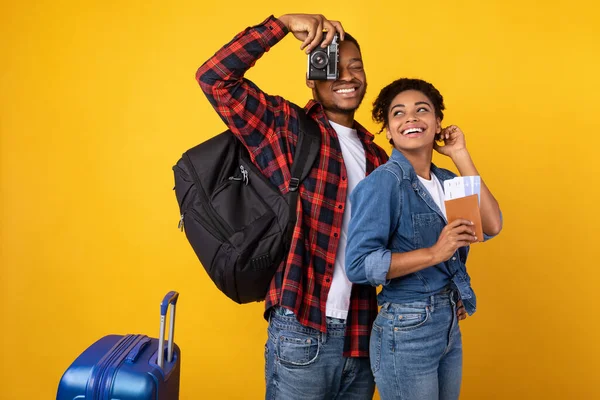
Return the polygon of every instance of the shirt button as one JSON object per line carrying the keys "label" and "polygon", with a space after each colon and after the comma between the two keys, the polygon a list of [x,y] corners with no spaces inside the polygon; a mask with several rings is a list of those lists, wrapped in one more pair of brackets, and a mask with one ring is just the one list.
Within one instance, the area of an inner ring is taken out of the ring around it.
{"label": "shirt button", "polygon": [[328,284],[330,282],[330,278],[326,278],[325,282],[326,281]]}
{"label": "shirt button", "polygon": [[338,209],[342,209],[344,207],[342,205],[338,205]]}
{"label": "shirt button", "polygon": [[327,268],[332,268],[332,264],[327,264]]}
{"label": "shirt button", "polygon": [[345,181],[346,180],[346,176],[342,176],[342,180]]}
{"label": "shirt button", "polygon": [[456,257],[452,257],[452,261],[456,261]]}
{"label": "shirt button", "polygon": [[334,233],[333,236],[337,238],[338,237],[338,233]]}

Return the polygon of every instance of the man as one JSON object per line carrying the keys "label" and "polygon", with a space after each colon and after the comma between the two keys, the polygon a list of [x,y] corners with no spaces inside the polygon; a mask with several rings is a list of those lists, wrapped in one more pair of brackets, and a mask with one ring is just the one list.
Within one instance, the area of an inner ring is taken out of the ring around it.
{"label": "man", "polygon": [[319,45],[325,47],[331,43],[336,32],[340,38],[339,79],[326,81],[306,81],[307,86],[312,89],[313,97],[304,108],[308,116],[318,123],[322,138],[320,154],[310,174],[300,186],[299,214],[288,256],[275,274],[266,297],[265,317],[269,319],[268,338],[265,348],[266,370],[266,397],[286,399],[371,399],[375,390],[368,357],[370,328],[377,313],[375,288],[351,284],[345,275],[344,266],[346,234],[350,213],[349,194],[357,183],[387,159],[387,153],[373,142],[373,136],[354,120],[354,115],[365,94],[367,85],[360,48],[356,40],[346,33],[339,22],[327,20],[323,15],[289,14],[278,18],[270,17],[263,22],[240,33],[199,68],[196,77],[202,89],[221,118],[248,149],[253,161],[267,179],[283,192],[287,194],[292,163],[298,138],[299,125],[297,113],[284,98],[263,93],[255,84],[244,78],[244,74],[266,52],[290,32],[302,42],[301,49],[308,53]]}

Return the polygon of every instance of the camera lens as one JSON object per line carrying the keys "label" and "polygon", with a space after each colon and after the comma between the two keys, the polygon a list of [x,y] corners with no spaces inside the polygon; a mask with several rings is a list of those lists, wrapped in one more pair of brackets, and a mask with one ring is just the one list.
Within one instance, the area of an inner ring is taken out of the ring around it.
{"label": "camera lens", "polygon": [[321,69],[325,67],[328,63],[328,58],[327,54],[323,51],[321,50],[317,50],[312,53],[310,59],[311,64],[314,68]]}

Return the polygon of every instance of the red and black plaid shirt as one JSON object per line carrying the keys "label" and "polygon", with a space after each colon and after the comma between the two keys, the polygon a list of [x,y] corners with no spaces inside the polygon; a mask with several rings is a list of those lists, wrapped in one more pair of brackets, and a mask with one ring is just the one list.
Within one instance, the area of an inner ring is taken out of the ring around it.
{"label": "red and black plaid shirt", "polygon": [[[277,304],[293,311],[302,325],[326,332],[326,302],[331,283],[347,194],[347,178],[340,145],[336,133],[331,127],[321,105],[311,100],[305,107],[307,114],[317,122],[321,129],[322,141],[319,160],[300,187],[300,202],[298,206],[298,219],[295,227],[289,255],[279,268],[272,281],[266,297],[266,311]],[[278,20],[271,16],[259,25],[248,28],[239,34],[199,68],[196,77],[202,89],[217,112],[229,128],[247,147],[253,161],[265,176],[283,193],[287,193],[291,167],[298,138],[298,115],[287,100],[266,94],[243,75],[267,51],[288,33],[287,28]],[[377,312],[375,287],[353,285],[347,322],[344,356],[368,357],[370,329]],[[367,174],[387,160],[387,153],[373,142],[373,136],[356,122],[358,135],[365,149]]]}

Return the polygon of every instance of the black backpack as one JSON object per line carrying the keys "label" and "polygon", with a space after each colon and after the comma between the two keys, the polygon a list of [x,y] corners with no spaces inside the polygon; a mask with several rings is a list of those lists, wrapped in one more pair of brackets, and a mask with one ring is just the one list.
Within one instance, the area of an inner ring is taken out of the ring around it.
{"label": "black backpack", "polygon": [[298,114],[299,136],[291,172],[292,177],[289,183],[289,192],[285,195],[264,177],[252,162],[245,146],[228,130],[186,151],[173,168],[175,179],[175,191],[181,214],[179,226],[185,233],[197,256],[216,286],[231,299],[240,304],[264,300],[269,285],[280,263],[288,253],[296,218],[299,185],[308,175],[319,153],[321,140],[320,130],[315,121],[309,118],[301,107],[292,104]]}

